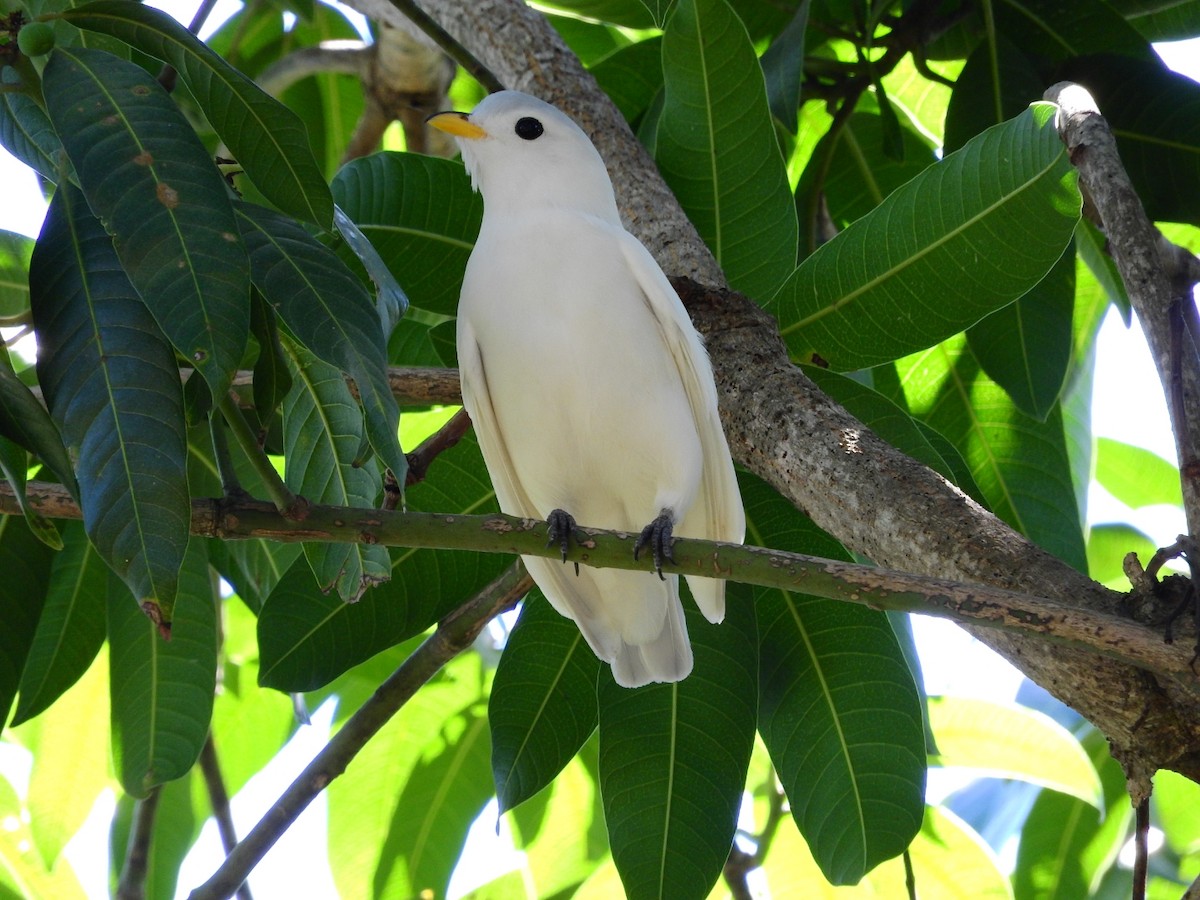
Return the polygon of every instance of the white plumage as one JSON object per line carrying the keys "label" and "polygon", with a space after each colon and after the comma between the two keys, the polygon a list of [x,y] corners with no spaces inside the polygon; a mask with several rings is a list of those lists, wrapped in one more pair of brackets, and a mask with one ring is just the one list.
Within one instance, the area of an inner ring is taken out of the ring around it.
{"label": "white plumage", "polygon": [[[441,113],[430,124],[456,136],[475,187],[482,193],[485,210],[481,230],[467,267],[458,316],[457,344],[465,406],[471,417],[503,511],[542,520],[561,508],[581,524],[637,533],[663,513],[673,519],[675,536],[742,542],[744,514],[728,449],[718,418],[716,393],[706,352],[679,299],[651,255],[620,223],[612,186],[600,156],[579,126],[553,106],[522,93],[506,91],[488,96],[471,114]],[[526,557],[527,568],[556,610],[575,621],[597,657],[611,664],[617,682],[628,687],[681,680],[692,670],[693,660],[675,575],[582,567],[579,573],[555,560]],[[724,618],[724,581],[688,576],[689,586],[703,614],[714,623]]]}

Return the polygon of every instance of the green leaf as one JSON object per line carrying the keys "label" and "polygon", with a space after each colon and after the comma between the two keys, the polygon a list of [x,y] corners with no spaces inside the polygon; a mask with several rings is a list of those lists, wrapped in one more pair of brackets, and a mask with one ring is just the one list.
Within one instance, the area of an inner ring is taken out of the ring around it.
{"label": "green leaf", "polygon": [[76,170],[89,205],[113,237],[113,245],[124,270],[168,338],[206,379],[214,396],[222,396],[242,358],[249,326],[248,262],[240,241],[225,183],[175,102],[145,70],[103,51],[56,48],[44,70],[43,86],[52,121]]}
{"label": "green leaf", "polygon": [[968,345],[984,372],[1002,387],[1020,410],[1036,419],[1044,420],[1060,397],[1067,374],[1074,334],[1072,328],[1076,291],[1076,259],[1072,242],[1043,279],[1015,302],[985,317],[967,330]]}
{"label": "green leaf", "polygon": [[110,650],[110,681],[114,764],[123,788],[134,797],[144,797],[152,787],[183,777],[194,764],[208,734],[216,685],[217,631],[214,594],[202,541],[192,542],[180,570],[180,590],[170,641],[161,639],[153,625],[139,611],[122,586],[110,580],[107,605],[107,627]]}
{"label": "green leaf", "polygon": [[[968,897],[974,900],[1011,900],[1012,893],[997,856],[980,836],[950,812],[942,808],[926,807],[921,829],[908,849],[914,878],[921,900],[961,900]],[[867,874],[854,887],[835,887],[826,884],[807,847],[797,832],[785,824],[776,834],[762,869],[772,897],[803,897],[807,900],[909,900],[904,860],[896,858],[884,862]]]}
{"label": "green leaf", "polygon": [[51,873],[41,858],[32,835],[28,811],[22,807],[16,792],[8,781],[0,776],[0,820],[7,826],[0,830],[0,897],[4,900],[22,900],[48,898],[55,900],[83,900],[86,896],[70,866],[60,866]]}
{"label": "green leaf", "polygon": [[655,152],[658,168],[735,288],[763,302],[773,294],[795,266],[797,239],[796,213],[767,101],[762,70],[744,25],[725,0],[679,0],[664,35],[663,58],[666,92]]}
{"label": "green leaf", "polygon": [[1154,791],[1151,802],[1159,826],[1163,831],[1168,846],[1180,857],[1191,856],[1200,853],[1200,785],[1169,770],[1161,770],[1154,775]]}
{"label": "green leaf", "polygon": [[951,697],[930,697],[928,703],[930,723],[937,741],[940,766],[964,768],[989,777],[1021,780],[1075,797],[1099,810],[1103,805],[1103,790],[1096,770],[1077,739],[1063,727],[1044,714],[1015,704],[1006,705],[983,700]]}
{"label": "green leaf", "polygon": [[178,571],[187,545],[191,513],[185,472],[186,452],[180,382],[174,356],[116,260],[110,240],[72,185],[63,185],[54,198],[30,268],[33,310],[40,342],[38,372],[49,409],[76,461],[80,477],[79,494],[86,531],[101,555],[128,584],[138,603],[156,604],[164,623],[171,623]]}
{"label": "green leaf", "polygon": [[[482,200],[472,190],[461,163],[413,154],[383,152],[348,163],[334,179],[332,187],[336,203],[357,224],[387,264],[392,274],[401,280],[412,303],[417,308],[453,317],[456,313],[462,277],[482,219]],[[342,252],[343,260],[351,254]]]}
{"label": "green leaf", "polygon": [[689,598],[683,605],[696,663],[689,677],[675,684],[654,684],[633,690],[618,686],[606,666],[601,669],[599,684],[599,767],[601,792],[613,857],[629,900],[654,897],[706,898],[721,872],[732,843],[754,739],[757,663],[754,607],[740,585],[729,584],[727,616],[718,626],[705,621]]}
{"label": "green leaf", "polygon": [[[925,735],[916,686],[892,627],[882,612],[787,592],[753,588],[754,605],[758,612],[761,649],[759,728],[789,800],[793,817],[826,879],[833,884],[854,884],[879,863],[901,853],[921,826],[925,774]],[[844,552],[763,483],[746,479],[742,483],[747,513],[747,542],[829,557],[844,557]]]}
{"label": "green leaf", "polygon": [[[286,348],[291,358],[293,386],[284,402],[285,479],[289,488],[313,502],[335,506],[373,508],[382,489],[382,480],[375,466],[355,464],[363,441],[362,416],[344,379],[338,369],[325,364],[299,346]],[[335,591],[344,601],[357,602],[369,588],[390,578],[390,558],[386,546],[357,543],[306,543],[304,550],[322,592]]]}
{"label": "green leaf", "polygon": [[[261,656],[260,684],[286,691],[312,691],[377,653],[425,630],[491,581],[511,561],[500,555],[463,552],[398,549],[392,557],[392,580],[369,591],[358,604],[346,604],[337,597],[319,593],[306,566],[294,565],[270,594],[258,620],[258,637]],[[419,511],[479,513],[495,511],[496,505],[479,450],[470,434],[440,457],[432,477],[410,488],[407,507]]]}
{"label": "green leaf", "polygon": [[945,114],[945,152],[957,151],[976,135],[1021,113],[1032,100],[1041,96],[1044,86],[1030,60],[1018,46],[1001,34],[990,35],[971,52],[954,86]]}
{"label": "green leaf", "polygon": [[408,308],[409,302],[405,293],[369,240],[352,220],[339,208],[335,208],[334,224],[339,234],[367,272],[377,290],[376,309],[380,319],[382,331],[386,341]]}
{"label": "green leaf", "polygon": [[0,434],[32,453],[45,463],[59,480],[75,496],[79,496],[72,465],[58,430],[50,415],[29,389],[13,371],[5,348],[0,354]]}
{"label": "green leaf", "polygon": [[[576,887],[589,878],[608,855],[603,812],[592,758],[595,754],[596,740],[591,740],[585,746],[583,754],[574,758],[555,779],[533,798],[510,813],[515,845],[525,854],[531,897],[552,897]],[[583,755],[589,756],[586,765],[582,760]]]}
{"label": "green leaf", "polygon": [[1126,840],[1132,812],[1121,767],[1111,756],[1103,736],[1093,729],[1081,741],[1103,783],[1104,813],[1074,797],[1051,790],[1042,790],[1022,826],[1016,864],[1012,877],[1015,896],[1020,900],[1065,900],[1090,896],[1116,858]]}
{"label": "green leaf", "polygon": [[552,0],[545,5],[550,7],[568,11],[577,15],[617,25],[641,29],[661,26],[666,8],[669,4],[669,0]]}
{"label": "green leaf", "polygon": [[7,231],[0,231],[0,325],[15,325],[28,321],[29,307],[28,267],[34,244],[33,240],[23,235]]}
{"label": "green leaf", "polygon": [[1088,576],[1113,590],[1128,591],[1130,586],[1129,577],[1124,573],[1123,561],[1128,552],[1136,552],[1143,565],[1147,564],[1156,551],[1156,546],[1148,536],[1133,527],[1123,524],[1101,524],[1092,526],[1089,530],[1087,542]]}
{"label": "green leaf", "polygon": [[1109,438],[1099,437],[1096,441],[1095,479],[1117,499],[1131,508],[1138,509],[1159,504],[1182,506],[1179,467],[1149,450]]}
{"label": "green leaf", "polygon": [[999,0],[992,4],[996,27],[1008,39],[1034,57],[1047,61],[1056,61],[1092,53],[1110,52],[1126,56],[1153,59],[1154,53],[1148,42],[1104,0],[1074,0],[1070,3],[1060,3],[1053,0]]}
{"label": "green leaf", "polygon": [[1191,78],[1171,71],[1156,57],[1150,61],[1105,55],[1070,61],[1061,76],[1086,85],[1114,133],[1122,161],[1151,220],[1200,224],[1200,205],[1196,201],[1194,187],[1200,178],[1200,84]]}
{"label": "green leaf", "polygon": [[366,428],[373,448],[403,486],[408,465],[397,438],[399,410],[388,383],[386,345],[377,310],[363,286],[332,252],[309,235],[298,223],[264,208],[246,203],[237,203],[238,222],[250,256],[253,282],[293,334],[317,357],[353,377],[366,413]]}
{"label": "green leaf", "polygon": [[805,54],[805,40],[810,0],[801,0],[787,26],[772,42],[760,59],[766,83],[769,108],[776,120],[792,134],[796,134],[797,114],[800,103],[800,92]]}
{"label": "green leaf", "polygon": [[172,17],[159,10],[125,0],[98,0],[63,13],[63,18],[78,27],[109,34],[146,53],[172,65],[178,71],[214,129],[260,191],[281,210],[326,229],[332,224],[333,208],[330,191],[308,147],[307,133],[297,116],[222,59]]}
{"label": "green leaf", "polygon": [[663,84],[662,37],[650,38],[620,49],[589,69],[602,89],[613,101],[629,123],[635,124],[652,104],[656,95],[661,91]]}
{"label": "green leaf", "polygon": [[488,774],[488,732],[482,703],[488,680],[478,655],[470,652],[452,661],[437,678],[426,684],[366,746],[349,769],[329,787],[329,858],[341,896],[403,899],[421,896],[443,897],[471,825],[491,795]]}
{"label": "green leaf", "polygon": [[64,549],[54,556],[44,609],[33,637],[21,678],[19,700],[13,721],[15,725],[37,716],[52,704],[88,670],[105,640],[104,602],[109,576],[107,568],[78,523],[67,523],[63,533],[66,540]]}
{"label": "green leaf", "polygon": [[[0,470],[11,489],[29,528],[45,544],[55,550],[61,550],[63,546],[62,539],[57,529],[51,520],[35,511],[28,503],[26,487],[29,458],[26,449],[0,435]],[[6,362],[0,361],[0,367]]]}
{"label": "green leaf", "polygon": [[[13,156],[41,174],[52,182],[57,182],[62,175],[57,159],[61,144],[44,110],[33,98],[22,92],[0,92],[0,142]],[[20,77],[14,68],[7,65],[0,69],[0,84],[11,85],[19,83]]]}
{"label": "green leaf", "polygon": [[274,419],[274,412],[279,408],[292,386],[292,382],[280,341],[276,316],[260,293],[255,290],[251,300],[251,329],[259,348],[253,371],[253,392],[255,412],[261,429],[268,430]]}
{"label": "green leaf", "polygon": [[0,725],[7,720],[43,606],[51,567],[52,551],[36,538],[20,517],[0,516],[0,571],[5,574],[0,580],[0,620],[5,624],[0,630]]}
{"label": "green leaf", "polygon": [[807,360],[815,352],[836,370],[850,370],[882,363],[931,345],[1011,302],[1035,285],[1060,257],[1078,219],[1080,202],[1073,171],[1052,123],[1054,106],[1040,103],[1016,119],[992,128],[891,194],[879,207],[853,224],[806,259],[767,307],[778,319],[792,357]]}
{"label": "green leaf", "polygon": [[1118,0],[1112,4],[1145,39],[1156,42],[1184,40],[1195,37],[1200,30],[1200,2],[1196,0],[1168,0],[1164,2],[1152,0]]}
{"label": "green leaf", "polygon": [[[107,753],[95,751],[106,746],[109,738],[108,665],[106,653],[100,653],[78,681],[49,708],[18,730],[19,739],[34,755],[27,800],[30,813],[30,824],[37,848],[48,869],[54,867],[62,850],[81,827],[104,789],[116,786],[110,774]],[[101,607],[96,622],[103,633],[104,613]],[[103,588],[97,598],[103,607]]]}
{"label": "green leaf", "polygon": [[584,640],[575,623],[555,611],[537,589],[526,597],[517,623],[506,642],[489,699],[493,773],[500,814],[514,808],[548,786],[575,755],[597,726],[596,680],[601,665]]}
{"label": "green leaf", "polygon": [[[1131,305],[1124,283],[1116,264],[1106,250],[1107,239],[1093,224],[1082,219],[1077,229],[1075,242],[1079,262],[1085,265],[1088,271],[1107,300],[1117,307],[1126,326],[1131,322]],[[1082,280],[1077,271],[1077,284]]]}
{"label": "green leaf", "polygon": [[900,360],[896,365],[898,384],[882,390],[950,440],[965,458],[978,485],[993,512],[1030,539],[1080,571],[1087,570],[1081,520],[1067,445],[1067,434],[1061,409],[1053,409],[1043,423],[1019,412],[1006,393],[983,374],[960,335],[925,352]]}

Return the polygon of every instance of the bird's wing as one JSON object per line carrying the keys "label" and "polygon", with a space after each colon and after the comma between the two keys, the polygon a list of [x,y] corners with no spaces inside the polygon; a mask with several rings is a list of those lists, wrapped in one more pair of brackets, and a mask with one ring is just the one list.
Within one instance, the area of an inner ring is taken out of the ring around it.
{"label": "bird's wing", "polygon": [[470,417],[501,507],[506,513],[534,519],[542,517],[519,482],[493,406],[483,359],[469,319],[460,316],[457,325],[457,347],[463,403]]}
{"label": "bird's wing", "polygon": [[[678,296],[651,255],[632,235],[622,231],[620,243],[625,257],[644,295],[677,368],[689,401],[702,445],[703,469],[700,491],[692,506],[684,515],[677,531],[681,536],[740,543],[744,540],[745,522],[744,511],[728,446],[719,418],[717,397],[706,350]],[[698,605],[710,621],[720,621],[724,614],[724,581],[688,577],[688,582]]]}

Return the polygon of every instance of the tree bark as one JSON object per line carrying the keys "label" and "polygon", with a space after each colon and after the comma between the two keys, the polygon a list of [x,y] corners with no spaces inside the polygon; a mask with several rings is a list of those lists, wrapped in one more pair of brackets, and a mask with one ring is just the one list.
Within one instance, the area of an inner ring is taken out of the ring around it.
{"label": "tree bark", "polygon": [[[747,299],[727,291],[718,266],[619,113],[544,18],[517,0],[420,0],[421,7],[506,85],[544,98],[570,113],[590,135],[609,166],[626,226],[643,241],[669,275],[690,277],[700,285],[686,294],[690,313],[706,340],[714,366],[724,423],[735,459],[766,480],[821,526],[851,549],[888,568],[1008,588],[1110,613],[1124,609],[1119,597],[1029,542],[935,473],[886,444],[814,386],[790,360],[773,319]],[[1166,767],[1194,779],[1200,778],[1200,680],[1193,673],[1156,679],[1140,669],[1057,648],[1033,639],[968,629],[1045,688],[1095,723],[1107,736],[1132,778]],[[355,0],[355,6],[377,14],[374,0]]]}

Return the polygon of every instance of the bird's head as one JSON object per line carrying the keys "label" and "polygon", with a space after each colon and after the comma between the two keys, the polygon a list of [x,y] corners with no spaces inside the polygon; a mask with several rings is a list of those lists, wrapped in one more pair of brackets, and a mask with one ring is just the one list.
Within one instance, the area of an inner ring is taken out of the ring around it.
{"label": "bird's head", "polygon": [[587,136],[573,120],[553,106],[537,98],[515,91],[503,91],[487,96],[471,113],[441,112],[430,117],[427,124],[455,136],[475,189],[482,193],[486,207],[493,210],[544,207],[571,208],[616,222],[618,218],[612,185],[603,161]]}

